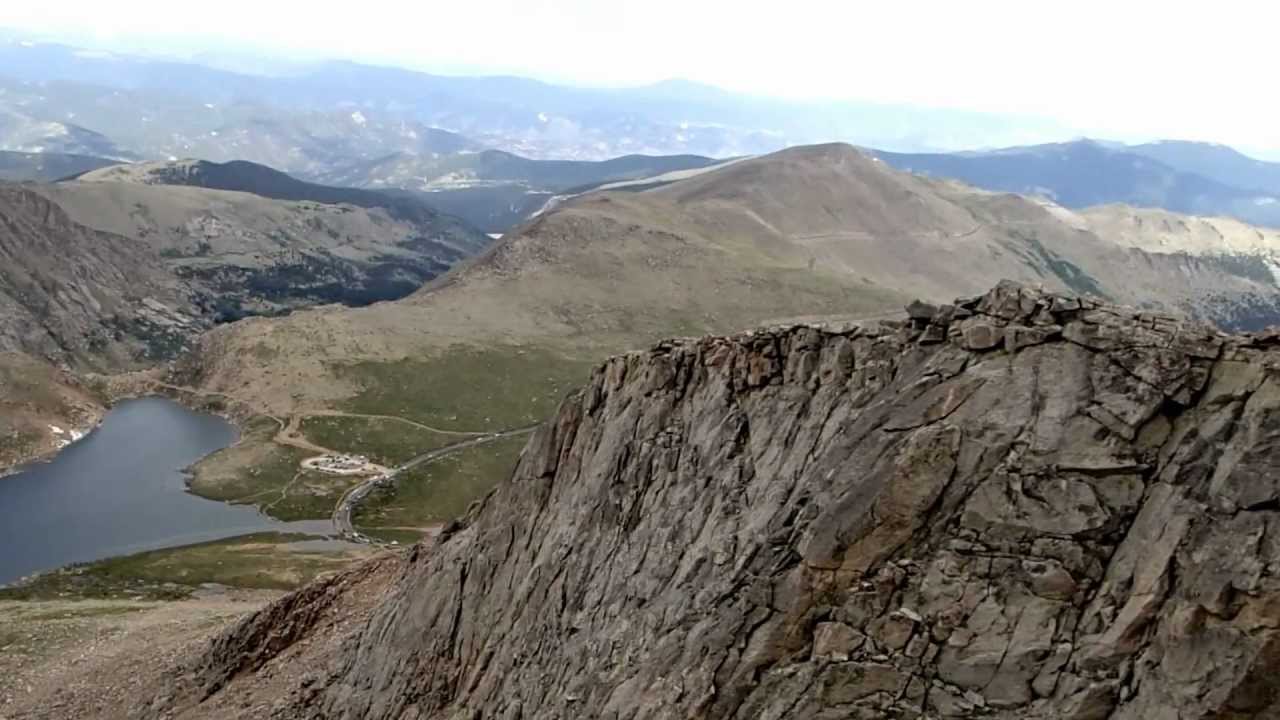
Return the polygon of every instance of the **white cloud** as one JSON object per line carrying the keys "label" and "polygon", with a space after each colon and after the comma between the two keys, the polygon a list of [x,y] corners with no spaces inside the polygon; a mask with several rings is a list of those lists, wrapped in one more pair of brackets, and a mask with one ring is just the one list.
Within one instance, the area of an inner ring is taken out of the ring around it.
{"label": "white cloud", "polygon": [[1255,147],[1280,148],[1279,97],[1269,91],[1280,5],[1242,0],[1217,0],[1212,4],[1158,2],[1154,0],[1083,0],[1057,3],[1002,0],[872,2],[721,0],[615,0],[480,0],[458,3],[365,0],[355,12],[349,4],[288,0],[222,0],[217,13],[170,0],[64,0],[58,3],[2,3],[0,25],[97,34],[102,39],[165,37],[169,48],[218,43],[313,56],[346,57],[439,70],[489,70],[600,85],[636,84],[680,76],[743,91],[794,97],[833,97],[1051,115],[1090,132],[1114,136],[1170,136],[1212,139]]}

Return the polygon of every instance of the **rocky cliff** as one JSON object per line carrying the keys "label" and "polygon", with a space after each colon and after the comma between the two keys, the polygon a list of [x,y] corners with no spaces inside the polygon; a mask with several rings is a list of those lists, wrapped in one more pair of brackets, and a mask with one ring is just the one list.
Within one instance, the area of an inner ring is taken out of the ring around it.
{"label": "rocky cliff", "polygon": [[[1280,334],[1230,336],[1166,317],[1003,285],[984,295],[941,307],[913,305],[907,322],[841,328],[790,326],[725,338],[674,341],[606,362],[530,441],[512,478],[436,539],[399,560],[305,589],[230,630],[135,713],[153,716],[509,720],[565,718],[1260,718],[1280,715],[1280,375]],[[370,599],[367,576],[391,577]]]}

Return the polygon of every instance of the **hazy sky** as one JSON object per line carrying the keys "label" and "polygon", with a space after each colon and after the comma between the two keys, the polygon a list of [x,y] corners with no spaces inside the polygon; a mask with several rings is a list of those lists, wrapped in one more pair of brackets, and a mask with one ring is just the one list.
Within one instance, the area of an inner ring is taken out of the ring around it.
{"label": "hazy sky", "polygon": [[677,76],[766,95],[840,98],[1049,115],[1087,133],[1116,137],[1168,136],[1221,141],[1256,149],[1280,149],[1280,94],[1273,91],[1280,4],[1268,1],[1080,0],[1069,2],[994,0],[819,2],[815,0],[458,0],[325,2],[284,0],[227,0],[199,4],[169,0],[58,0],[57,2],[0,2],[0,25],[47,32],[91,35],[106,43],[146,41],[167,50],[233,45],[299,56],[352,58],[431,70],[503,72],[593,85],[633,85]]}

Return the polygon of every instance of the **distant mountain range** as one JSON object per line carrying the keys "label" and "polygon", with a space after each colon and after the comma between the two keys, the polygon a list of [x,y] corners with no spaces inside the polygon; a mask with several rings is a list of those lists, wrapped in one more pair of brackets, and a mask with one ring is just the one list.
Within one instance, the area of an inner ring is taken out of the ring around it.
{"label": "distant mountain range", "polygon": [[[397,152],[366,160],[336,155],[347,160],[306,176],[320,182],[307,182],[261,164],[238,160],[222,163],[184,160],[123,165],[114,159],[53,152],[0,152],[0,179],[49,181],[115,164],[107,173],[140,182],[195,185],[217,189],[238,189],[278,199],[306,199],[396,208],[413,214],[428,206],[458,217],[488,233],[502,233],[545,208],[551,200],[606,185],[655,179],[667,174],[702,170],[723,161],[701,156],[626,156],[605,161],[534,160],[498,150],[477,150],[463,139],[447,135],[441,139],[453,151],[424,153]],[[1223,145],[1173,141],[1131,146],[1094,140],[954,153],[897,153],[873,149],[874,155],[896,168],[930,176],[954,179],[988,190],[1041,196],[1072,209],[1114,204],[1164,209],[1189,215],[1231,217],[1259,226],[1280,227],[1280,164],[1253,159]]]}
{"label": "distant mountain range", "polygon": [[[985,189],[1043,195],[1072,209],[1116,202],[1200,215],[1232,216],[1259,225],[1280,226],[1280,164],[1253,159],[1221,145],[1169,141],[1132,146],[1096,141],[1018,146],[1020,140],[1062,136],[1068,130],[1037,118],[853,103],[799,103],[753,98],[678,79],[629,90],[574,88],[515,77],[453,77],[339,61],[299,66],[276,75],[246,74],[198,64],[137,57],[27,41],[12,32],[0,38],[0,150],[134,161],[174,161],[185,158],[259,163],[319,184],[432,193],[429,202],[491,233],[503,232],[542,209],[554,197],[605,183],[709,166],[713,159],[756,155],[815,141],[843,140],[878,149],[880,158],[901,169],[958,179]],[[52,180],[51,171],[0,163],[0,178]],[[935,151],[1007,145],[1006,149],[975,152]],[[84,162],[66,160],[76,170]]]}
{"label": "distant mountain range", "polygon": [[[248,159],[299,173],[309,171],[308,163],[323,164],[331,140],[334,152],[370,159],[396,152],[453,152],[449,149],[416,147],[430,127],[461,135],[469,142],[531,158],[600,160],[630,154],[690,154],[717,157],[757,154],[800,143],[838,138],[898,150],[948,149],[1016,142],[1062,135],[1064,128],[1040,118],[847,102],[801,103],[750,97],[680,80],[627,89],[592,89],[561,86],[518,77],[452,77],[344,62],[326,62],[283,76],[248,75],[184,62],[171,62],[27,41],[14,36],[0,40],[0,104],[34,121],[71,124],[108,137],[118,145],[147,159],[194,156],[214,160]],[[343,129],[357,147],[345,147],[339,134],[326,131],[350,123],[360,126]],[[0,150],[11,144],[0,132]]]}
{"label": "distant mountain range", "polygon": [[429,156],[398,154],[344,168],[321,176],[324,181],[339,185],[421,191],[423,199],[444,211],[459,216],[487,232],[502,233],[539,211],[556,196],[581,192],[609,183],[647,179],[670,172],[705,168],[721,161],[694,155],[660,156],[631,155],[603,161],[532,160],[498,150]]}
{"label": "distant mountain range", "polygon": [[1128,151],[1148,157],[1185,172],[1194,173],[1227,185],[1249,189],[1273,195],[1280,195],[1280,162],[1267,162],[1249,157],[1225,145],[1182,141],[1167,141],[1131,146]]}
{"label": "distant mountain range", "polygon": [[720,161],[711,158],[693,155],[659,156],[630,155],[602,161],[533,160],[498,150],[427,156],[399,153],[325,174],[322,178],[334,184],[358,187],[386,187],[428,191],[516,184],[527,187],[560,192],[576,188],[583,188],[606,182],[644,178],[676,170],[705,167]]}
{"label": "distant mountain range", "polygon": [[118,161],[98,157],[45,152],[28,153],[7,151],[0,151],[0,181],[32,181],[49,182],[80,174],[92,170],[113,165]]}
{"label": "distant mountain range", "polygon": [[214,161],[249,160],[296,173],[317,175],[332,169],[397,153],[433,155],[484,149],[483,145],[456,134],[418,122],[367,110],[343,109],[293,110],[244,99],[215,104],[170,91],[122,89],[63,81],[21,82],[3,77],[4,63],[0,60],[0,150],[81,154],[125,160],[162,160],[195,157]]}
{"label": "distant mountain range", "polygon": [[120,148],[109,138],[102,134],[74,124],[54,119],[48,114],[31,115],[21,94],[10,92],[0,79],[0,150],[25,153],[56,153],[106,158],[118,161],[136,159],[137,155]]}
{"label": "distant mountain range", "polygon": [[1186,142],[1167,142],[1129,146],[1083,139],[1073,142],[950,154],[910,154],[876,151],[877,157],[899,169],[939,177],[952,178],[989,190],[1044,196],[1066,207],[1077,208],[1119,203],[1140,207],[1155,207],[1193,215],[1234,217],[1259,226],[1280,227],[1280,164],[1251,159],[1226,146]]}

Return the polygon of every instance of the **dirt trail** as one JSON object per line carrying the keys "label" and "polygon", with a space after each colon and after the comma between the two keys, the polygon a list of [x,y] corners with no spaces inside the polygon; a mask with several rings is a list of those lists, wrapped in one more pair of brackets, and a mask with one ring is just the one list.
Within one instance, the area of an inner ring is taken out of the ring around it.
{"label": "dirt trail", "polygon": [[244,402],[239,399],[226,393],[215,391],[200,389],[188,386],[176,385],[159,381],[151,381],[152,384],[157,387],[190,394],[207,397],[217,397],[237,402]]}
{"label": "dirt trail", "polygon": [[[477,431],[455,430],[436,427],[398,416],[378,414],[354,413],[329,409],[311,409],[290,414],[286,430],[286,423],[275,416],[257,413],[276,421],[282,428],[282,434],[276,437],[277,442],[308,450],[316,450],[330,455],[335,452],[316,445],[305,439],[300,430],[301,421],[311,417],[343,417],[390,421],[404,424],[438,434],[455,436],[476,437],[491,435],[492,431]],[[159,388],[201,396],[222,398],[228,401],[248,406],[247,402],[230,394],[161,382],[154,380],[153,385]]]}
{"label": "dirt trail", "polygon": [[260,506],[263,512],[267,513],[277,505],[287,500],[289,492],[302,476],[302,471],[298,471],[293,476],[288,483],[281,487],[278,497],[268,504]]}
{"label": "dirt trail", "polygon": [[302,417],[346,417],[392,421],[401,423],[439,434],[459,436],[481,436],[490,435],[489,431],[470,431],[452,430],[434,427],[398,416],[373,414],[352,413],[333,410],[311,410],[299,413]]}
{"label": "dirt trail", "polygon": [[[279,417],[258,413],[264,417],[268,417],[279,425],[280,429],[273,439],[275,443],[325,455],[340,454],[310,441],[302,434],[300,427],[302,420],[306,417],[316,413],[296,414],[289,416],[287,422]],[[220,398],[247,406],[246,402],[230,394],[161,382],[156,380],[152,384],[156,387],[199,396]]]}
{"label": "dirt trail", "polygon": [[299,415],[292,415],[285,426],[274,436],[273,441],[278,444],[289,446],[322,455],[337,455],[341,453],[311,442],[303,434],[300,427],[303,417]]}

